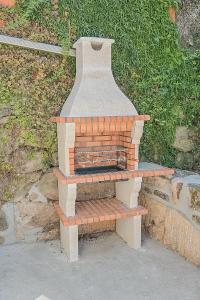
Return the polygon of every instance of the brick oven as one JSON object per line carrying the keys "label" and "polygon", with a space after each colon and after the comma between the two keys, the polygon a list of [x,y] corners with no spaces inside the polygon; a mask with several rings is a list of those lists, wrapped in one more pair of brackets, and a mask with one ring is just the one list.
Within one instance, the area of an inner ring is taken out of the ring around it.
{"label": "brick oven", "polygon": [[[52,117],[51,121],[57,123],[59,168],[53,170],[58,179],[59,195],[59,203],[54,204],[60,220],[61,245],[69,261],[76,261],[78,257],[78,227],[83,224],[90,224],[112,220],[116,220],[116,232],[135,250],[141,246],[141,216],[147,213],[146,209],[138,205],[138,196],[143,176],[153,176],[171,174],[175,171],[167,168],[147,168],[145,163],[138,164],[138,154],[140,141],[143,131],[144,122],[151,118],[147,115],[139,115],[131,102],[116,85],[111,68],[111,45],[115,40],[100,38],[81,37],[73,46],[76,52],[76,79],[72,90],[62,109],[60,117]],[[116,197],[84,201],[77,201],[77,184],[113,181],[115,185]]]}

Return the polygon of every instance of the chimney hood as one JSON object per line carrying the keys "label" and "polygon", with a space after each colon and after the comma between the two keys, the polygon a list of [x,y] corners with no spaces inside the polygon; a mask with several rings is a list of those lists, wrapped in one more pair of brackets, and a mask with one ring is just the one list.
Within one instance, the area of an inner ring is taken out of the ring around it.
{"label": "chimney hood", "polygon": [[60,116],[63,117],[79,117],[124,116],[132,116],[138,114],[133,104],[123,93],[119,88],[116,83],[113,76],[111,66],[111,46],[114,41],[113,39],[90,37],[81,37],[73,46],[76,50],[76,76],[74,85],[72,90],[62,109]]}

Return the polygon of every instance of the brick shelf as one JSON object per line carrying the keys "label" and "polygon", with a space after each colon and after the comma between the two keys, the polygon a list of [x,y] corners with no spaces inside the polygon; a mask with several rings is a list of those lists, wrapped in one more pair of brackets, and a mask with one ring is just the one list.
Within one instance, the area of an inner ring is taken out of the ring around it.
{"label": "brick shelf", "polygon": [[64,176],[61,171],[57,168],[54,169],[54,174],[63,184],[82,183],[98,182],[102,181],[121,180],[127,180],[136,177],[149,177],[165,175],[170,175],[174,174],[174,169],[167,168],[161,167],[163,168],[153,169],[146,169],[132,170],[128,170],[113,172],[109,172],[92,174],[80,175]]}
{"label": "brick shelf", "polygon": [[103,199],[98,200],[78,201],[76,203],[76,212],[75,216],[66,217],[62,211],[57,200],[54,205],[56,212],[60,219],[62,223],[65,227],[73,225],[78,225],[87,224],[104,221],[126,218],[134,216],[146,215],[148,211],[144,207],[140,206],[134,208],[130,208],[126,207],[123,203],[115,198],[109,199]]}

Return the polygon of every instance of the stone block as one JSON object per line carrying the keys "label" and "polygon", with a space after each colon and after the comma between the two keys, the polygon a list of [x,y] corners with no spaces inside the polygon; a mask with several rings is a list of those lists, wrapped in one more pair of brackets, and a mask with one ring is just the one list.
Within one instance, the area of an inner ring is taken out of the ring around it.
{"label": "stone block", "polygon": [[184,214],[189,218],[191,218],[192,209],[193,210],[198,209],[199,201],[199,196],[200,176],[196,174],[195,175],[191,175],[183,177],[177,177],[172,180],[173,200],[172,198],[174,205],[175,203],[175,208]]}
{"label": "stone block", "polygon": [[13,166],[17,171],[20,174],[26,173],[30,173],[44,169],[43,160],[43,153],[39,151],[30,154],[30,152],[25,150],[19,150],[15,152],[12,159]]}
{"label": "stone block", "polygon": [[[41,239],[42,235],[45,236],[46,228],[51,226],[56,227],[57,221],[58,223],[58,218],[53,207],[51,203],[45,204],[47,203],[33,202],[19,202],[14,206],[15,222],[14,227],[16,232],[16,236],[17,240],[34,241]],[[55,235],[52,227],[48,235],[51,240],[51,232],[53,236]]]}
{"label": "stone block", "polygon": [[10,107],[9,106],[5,106],[1,108],[0,109],[0,119],[11,115],[12,112]]}
{"label": "stone block", "polygon": [[186,1],[182,1],[180,8],[178,12],[177,24],[181,39],[182,43],[185,47],[187,47],[195,49],[200,49],[200,45],[199,34],[200,30],[199,13],[200,10],[199,1],[189,0],[184,0]]}
{"label": "stone block", "polygon": [[14,192],[14,197],[13,202],[17,202],[28,201],[29,192],[36,182],[38,182],[40,178],[42,173],[41,171],[37,171],[37,172],[21,174],[13,181],[9,183],[12,185]]}
{"label": "stone block", "polygon": [[19,213],[18,216],[19,216],[18,221],[20,221],[20,224],[24,226],[42,227],[47,225],[50,222],[54,222],[58,219],[54,209],[51,203],[47,204],[43,203],[39,203],[30,202],[26,203],[17,203],[16,205],[16,209],[17,207]]}
{"label": "stone block", "polygon": [[49,223],[45,226],[43,228],[40,232],[38,232],[37,236],[37,240],[41,240],[46,241],[58,239],[60,238],[60,224],[59,219],[54,222],[51,222]]}
{"label": "stone block", "polygon": [[11,133],[9,129],[3,127],[3,126],[1,127],[0,128],[0,157],[1,155],[4,159],[4,162],[10,162],[10,158],[9,156],[12,152],[16,150],[17,147],[15,143],[13,143],[13,139],[11,135]]}
{"label": "stone block", "polygon": [[175,139],[173,145],[173,147],[181,151],[186,152],[192,151],[195,145],[195,143],[194,141],[196,137],[196,134],[194,130],[190,128],[188,128],[184,126],[177,126],[176,128]]}
{"label": "stone block", "polygon": [[189,169],[196,165],[196,159],[194,154],[192,153],[183,152],[179,152],[176,157],[176,166],[179,168],[187,168]]}
{"label": "stone block", "polygon": [[5,244],[8,244],[16,242],[15,223],[14,204],[9,202],[7,203],[5,203],[1,208],[1,215],[3,218],[2,223],[2,227],[3,231],[0,231],[0,237],[1,241]]}
{"label": "stone block", "polygon": [[169,197],[166,193],[162,193],[164,192],[158,190],[154,190],[154,195],[155,195],[165,201],[169,202]]}
{"label": "stone block", "polygon": [[153,199],[146,195],[141,192],[140,195],[139,203],[143,206],[148,209],[148,214],[144,217],[144,221],[145,229],[149,232],[151,236],[158,240],[162,240],[164,235],[164,229],[165,231],[164,225],[164,221],[166,213],[167,207],[161,203]]}
{"label": "stone block", "polygon": [[0,210],[0,231],[4,231],[4,230],[8,229],[8,223],[7,225],[6,215],[4,211]]}
{"label": "stone block", "polygon": [[152,198],[153,197],[158,200],[165,201],[169,202],[172,198],[172,192],[171,177],[173,176],[159,176],[157,177],[149,177],[143,178],[142,189],[143,192],[147,194],[150,194]]}
{"label": "stone block", "polygon": [[143,183],[145,186],[149,186],[154,187],[158,189],[164,189],[169,191],[170,190],[171,182],[171,177],[173,176],[169,175],[171,176],[166,176],[150,177],[144,177],[143,179]]}
{"label": "stone block", "polygon": [[190,199],[190,204],[189,204],[191,208],[193,208],[195,210],[200,211],[200,181],[199,184],[191,184],[189,185]]}
{"label": "stone block", "polygon": [[38,182],[32,186],[28,194],[31,201],[34,201],[47,203],[47,201],[48,199],[53,200],[58,200],[58,185],[57,178],[52,174],[54,173],[51,172],[44,174]]}
{"label": "stone block", "polygon": [[0,118],[0,125],[5,125],[7,122],[8,124],[9,118],[10,117],[4,117]]}

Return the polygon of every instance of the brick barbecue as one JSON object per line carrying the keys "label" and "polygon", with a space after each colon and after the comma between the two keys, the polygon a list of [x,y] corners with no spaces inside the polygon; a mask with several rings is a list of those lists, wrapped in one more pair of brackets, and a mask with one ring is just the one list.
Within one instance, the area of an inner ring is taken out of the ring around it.
{"label": "brick barbecue", "polygon": [[[138,115],[134,106],[118,87],[114,80],[111,68],[111,46],[114,40],[110,39],[82,37],[73,46],[76,51],[76,79],[72,90],[62,109],[60,117],[52,117],[51,121],[57,123],[59,168],[54,170],[54,174],[58,177],[59,197],[59,204],[55,204],[56,211],[60,218],[61,242],[64,252],[70,261],[76,261],[78,257],[78,225],[87,224],[109,220],[116,220],[116,232],[127,242],[129,246],[136,249],[141,246],[141,216],[147,213],[147,210],[138,205],[138,196],[141,186],[142,177],[173,174],[174,170],[166,168],[147,169],[144,164],[139,164],[138,154],[140,141],[143,131],[144,121],[151,120],[149,115]],[[77,201],[77,184],[100,182],[115,181],[116,197],[112,199],[105,199],[82,201]]]}

